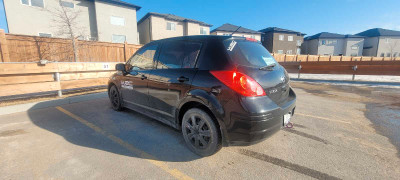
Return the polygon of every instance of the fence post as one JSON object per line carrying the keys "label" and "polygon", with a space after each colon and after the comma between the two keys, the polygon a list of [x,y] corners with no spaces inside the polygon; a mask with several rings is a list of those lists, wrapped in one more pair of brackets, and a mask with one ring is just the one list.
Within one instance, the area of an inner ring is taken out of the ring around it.
{"label": "fence post", "polygon": [[329,56],[329,61],[331,61],[331,59],[332,55]]}
{"label": "fence post", "polygon": [[[298,79],[300,79],[300,73],[302,72],[300,72],[302,68],[301,64],[298,66]],[[301,61],[299,62],[301,63]]]}
{"label": "fence post", "polygon": [[318,55],[318,61],[317,59],[318,63],[320,60],[320,56],[322,55]]}
{"label": "fence post", "polygon": [[60,87],[61,88],[57,91],[58,97],[62,97],[62,92],[60,80],[60,73],[59,72],[55,72],[54,74],[54,78],[57,83],[58,81],[58,83]]}
{"label": "fence post", "polygon": [[7,41],[5,35],[5,31],[2,29],[0,29],[0,51],[2,62],[10,62],[9,51]]}
{"label": "fence post", "polygon": [[127,45],[128,45],[126,41],[124,43],[124,61],[127,62],[127,57],[128,59],[127,54]]}
{"label": "fence post", "polygon": [[354,71],[352,77],[352,81],[356,80],[355,79],[355,75],[358,68],[358,66],[356,65],[352,67],[353,71]]}
{"label": "fence post", "polygon": [[341,55],[340,60],[341,62],[343,59],[343,55]]}
{"label": "fence post", "polygon": [[298,59],[298,54],[296,54],[296,60],[295,60],[297,63]]}
{"label": "fence post", "polygon": [[309,60],[309,54],[307,54],[306,62],[310,61]]}
{"label": "fence post", "polygon": [[284,56],[284,62],[286,62],[286,53]]}

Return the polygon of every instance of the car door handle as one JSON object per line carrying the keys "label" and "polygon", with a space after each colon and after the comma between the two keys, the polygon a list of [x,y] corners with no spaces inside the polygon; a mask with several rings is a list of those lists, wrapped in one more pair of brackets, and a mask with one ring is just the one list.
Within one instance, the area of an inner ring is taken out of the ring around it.
{"label": "car door handle", "polygon": [[141,78],[142,80],[147,79],[147,76],[143,75],[141,75]]}
{"label": "car door handle", "polygon": [[189,80],[189,78],[182,76],[180,77],[179,77],[176,79],[180,82],[190,81]]}

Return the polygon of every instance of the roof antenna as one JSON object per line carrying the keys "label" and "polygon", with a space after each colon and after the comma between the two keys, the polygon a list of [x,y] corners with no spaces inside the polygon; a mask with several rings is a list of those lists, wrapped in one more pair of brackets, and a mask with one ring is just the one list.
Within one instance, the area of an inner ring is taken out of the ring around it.
{"label": "roof antenna", "polygon": [[230,36],[231,36],[241,28],[241,26],[239,26],[236,30],[232,32]]}

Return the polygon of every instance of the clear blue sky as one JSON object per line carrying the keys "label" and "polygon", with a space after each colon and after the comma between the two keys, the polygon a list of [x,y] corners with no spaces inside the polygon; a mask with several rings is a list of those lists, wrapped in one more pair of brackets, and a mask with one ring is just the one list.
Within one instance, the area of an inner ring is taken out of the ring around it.
{"label": "clear blue sky", "polygon": [[[346,34],[353,34],[371,28],[379,27],[389,29],[400,30],[400,0],[252,0],[243,1],[241,0],[223,0],[219,1],[215,0],[123,0],[137,5],[143,8],[136,14],[139,21],[146,13],[150,12],[169,13],[206,22],[215,25],[210,28],[213,29],[225,23],[229,23],[242,26],[254,30],[259,30],[268,27],[279,27],[303,32],[309,35],[311,35],[321,32],[330,32]],[[2,2],[0,4],[0,28],[7,29],[5,18],[4,8]]]}

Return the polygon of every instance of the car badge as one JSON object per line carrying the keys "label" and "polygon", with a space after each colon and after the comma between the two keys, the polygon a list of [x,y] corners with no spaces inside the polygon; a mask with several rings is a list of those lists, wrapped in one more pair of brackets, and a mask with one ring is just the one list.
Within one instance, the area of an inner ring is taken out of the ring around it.
{"label": "car badge", "polygon": [[287,77],[283,76],[279,79],[283,82],[285,82],[286,78]]}

